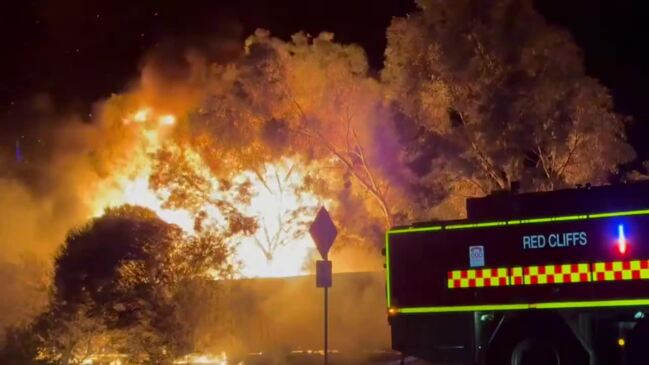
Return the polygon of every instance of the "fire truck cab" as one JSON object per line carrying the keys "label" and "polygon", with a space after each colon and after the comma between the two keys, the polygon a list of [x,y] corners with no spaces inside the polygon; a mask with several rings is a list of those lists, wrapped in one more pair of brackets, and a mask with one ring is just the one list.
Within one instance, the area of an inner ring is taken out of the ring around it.
{"label": "fire truck cab", "polygon": [[387,232],[385,245],[388,318],[391,327],[392,347],[406,355],[415,356],[436,364],[496,365],[568,364],[572,365],[647,364],[649,357],[649,299],[649,182],[598,187],[586,187],[548,192],[520,194],[505,192],[467,201],[467,220],[430,222],[392,228]]}

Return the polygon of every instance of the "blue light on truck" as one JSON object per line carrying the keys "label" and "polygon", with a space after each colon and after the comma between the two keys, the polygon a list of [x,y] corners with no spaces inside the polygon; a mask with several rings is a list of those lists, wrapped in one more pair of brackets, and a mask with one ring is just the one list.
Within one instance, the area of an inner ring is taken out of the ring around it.
{"label": "blue light on truck", "polygon": [[618,224],[618,231],[617,248],[619,253],[621,254],[625,254],[627,250],[627,242],[625,234],[624,225],[620,224],[619,226]]}
{"label": "blue light on truck", "polygon": [[[419,234],[450,231],[481,229],[492,229],[504,232],[507,226],[515,226],[612,218],[613,224],[603,222],[610,232],[606,238],[610,248],[616,250],[619,255],[627,256],[632,248],[629,240],[634,238],[633,234],[629,237],[628,224],[621,219],[634,216],[649,216],[649,209],[635,210],[522,219],[473,222],[459,221],[426,226],[416,226],[396,228],[388,230],[385,235],[386,255],[386,302],[390,315],[425,313],[538,309],[593,308],[649,306],[649,296],[635,296],[624,298],[599,297],[586,300],[568,301],[538,300],[508,303],[499,301],[480,303],[448,303],[451,305],[425,306],[417,306],[399,305],[397,298],[393,298],[393,251],[395,242],[391,241],[398,235]],[[571,280],[556,281],[546,284],[581,283],[576,285],[601,285],[600,282],[611,282],[643,280],[649,280],[649,259],[624,260],[620,257],[610,261],[606,259],[597,262],[581,263],[587,265],[589,272],[584,273],[586,280],[575,281]],[[513,274],[509,275],[509,285],[497,289],[487,288],[480,290],[506,290],[513,285]],[[541,284],[542,282],[525,284],[523,274],[519,285]],[[460,284],[457,289],[453,285],[447,289],[463,290]],[[520,265],[509,269],[524,269]],[[467,291],[474,285],[467,285]],[[448,276],[443,279],[448,281]]]}

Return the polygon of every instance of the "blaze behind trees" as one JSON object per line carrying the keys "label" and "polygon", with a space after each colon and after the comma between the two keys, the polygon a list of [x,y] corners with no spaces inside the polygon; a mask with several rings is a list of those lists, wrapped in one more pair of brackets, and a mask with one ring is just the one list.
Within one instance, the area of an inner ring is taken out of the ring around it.
{"label": "blaze behind trees", "polygon": [[[229,40],[227,56],[215,56],[196,47],[159,47],[145,59],[140,79],[124,92],[97,103],[91,123],[48,114],[47,102],[37,102],[38,117],[59,122],[42,124],[53,147],[41,160],[11,165],[16,172],[0,180],[0,243],[16,242],[2,260],[13,263],[21,251],[32,251],[51,257],[70,229],[123,204],[145,207],[195,240],[207,232],[219,235],[233,252],[229,260],[235,277],[291,276],[310,272],[313,250],[305,229],[319,206],[326,205],[339,227],[339,237],[332,255],[337,271],[369,271],[381,269],[379,248],[386,227],[404,222],[462,216],[464,197],[484,195],[519,180],[526,191],[554,189],[579,183],[604,183],[635,155],[625,140],[623,117],[615,113],[609,92],[584,72],[580,51],[567,33],[547,23],[528,1],[501,0],[493,2],[462,0],[418,1],[420,10],[404,18],[395,18],[388,29],[384,68],[379,75],[370,70],[362,47],[337,43],[331,33],[324,32],[314,37],[300,32],[287,41],[274,38],[268,31],[258,30],[234,51]],[[0,163],[10,167],[10,159],[0,158]],[[7,317],[1,324],[17,324]]]}

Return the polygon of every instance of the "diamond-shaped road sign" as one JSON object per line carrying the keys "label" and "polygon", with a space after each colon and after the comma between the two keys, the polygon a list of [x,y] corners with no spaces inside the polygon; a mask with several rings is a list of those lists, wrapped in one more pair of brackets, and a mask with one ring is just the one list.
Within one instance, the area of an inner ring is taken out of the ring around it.
{"label": "diamond-shaped road sign", "polygon": [[309,232],[314,241],[317,248],[324,260],[327,260],[328,253],[337,235],[337,230],[329,214],[323,206],[318,212],[309,230]]}

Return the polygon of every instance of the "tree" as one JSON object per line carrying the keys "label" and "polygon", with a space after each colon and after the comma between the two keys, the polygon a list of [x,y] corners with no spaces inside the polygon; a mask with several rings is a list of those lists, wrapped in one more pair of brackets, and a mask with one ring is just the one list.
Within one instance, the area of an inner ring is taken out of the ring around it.
{"label": "tree", "polygon": [[625,142],[623,118],[614,113],[612,101],[607,90],[585,74],[580,52],[568,33],[548,24],[535,10],[531,1],[502,0],[486,2],[467,0],[422,0],[417,2],[421,10],[404,18],[395,18],[387,31],[388,43],[382,79],[386,85],[394,108],[403,115],[404,130],[411,124],[416,132],[411,137],[422,145],[412,152],[412,158],[418,160],[425,171],[444,166],[437,178],[446,179],[452,193],[464,195],[483,195],[495,190],[508,189],[512,182],[519,181],[525,190],[548,190],[585,182],[604,183],[619,165],[633,158],[633,151]]}
{"label": "tree", "polygon": [[87,303],[80,303],[66,304],[55,304],[46,312],[37,318],[31,329],[31,334],[36,340],[36,352],[32,360],[43,361],[47,363],[66,365],[75,365],[82,364],[105,351],[114,352],[119,346],[119,335],[117,331],[110,331],[100,317],[91,313],[91,306]]}
{"label": "tree", "polygon": [[[271,37],[267,31],[259,30],[246,40],[246,52],[238,62],[225,66],[213,66],[206,98],[190,119],[192,137],[203,158],[217,176],[224,171],[254,171],[258,177],[269,164],[288,158],[295,162],[305,174],[303,189],[311,191],[324,201],[333,202],[331,209],[335,219],[347,222],[340,235],[340,242],[358,244],[380,241],[381,232],[388,227],[411,216],[423,191],[430,193],[435,187],[422,185],[403,160],[403,147],[394,132],[393,119],[384,102],[382,87],[370,74],[364,51],[358,46],[335,43],[331,33],[322,33],[315,38],[298,32],[287,42]],[[271,240],[260,244],[266,247]]]}
{"label": "tree", "polygon": [[[147,284],[160,284],[169,285],[176,281],[174,262],[169,262],[173,251],[177,250],[183,234],[179,227],[167,223],[161,220],[150,210],[133,206],[124,206],[107,210],[104,216],[94,219],[86,226],[69,234],[55,261],[54,289],[58,301],[74,302],[82,300],[85,294],[98,303],[121,300],[123,294],[120,290],[126,285]],[[142,277],[130,277],[135,271]],[[132,284],[129,280],[138,280]]]}
{"label": "tree", "polygon": [[[216,173],[212,170],[205,168],[199,156],[182,146],[174,147],[166,146],[155,153],[153,171],[149,180],[152,188],[159,192],[166,192],[164,207],[186,209],[195,215],[195,230],[200,233],[206,225],[219,230],[223,235],[229,237],[239,234],[249,235],[256,231],[258,227],[254,218],[243,213],[240,207],[248,203],[251,197],[250,181],[232,181],[234,171]],[[207,221],[207,211],[210,207],[216,210],[224,217],[221,221]]]}
{"label": "tree", "polygon": [[7,365],[42,365],[44,361],[36,360],[38,353],[38,343],[33,333],[31,326],[13,326],[5,329],[4,336],[0,350],[0,363]]}
{"label": "tree", "polygon": [[[389,168],[399,164],[389,158],[398,156],[398,147],[392,138],[379,142],[381,129],[389,136],[391,129],[388,116],[382,108],[382,92],[379,84],[369,76],[367,62],[364,51],[359,46],[337,44],[333,39],[333,34],[324,32],[314,38],[301,33],[295,34],[290,42],[283,42],[262,31],[258,31],[246,41],[248,61],[258,65],[254,80],[244,80],[242,84],[251,101],[272,100],[271,104],[262,109],[269,113],[261,119],[282,121],[287,131],[287,137],[296,151],[322,159],[334,160],[334,172],[350,183],[358,184],[359,194],[367,194],[370,210],[375,210],[382,219],[385,227],[392,226],[396,200],[401,192]],[[261,82],[270,87],[262,89],[254,88],[254,84]]]}
{"label": "tree", "polygon": [[301,191],[303,182],[293,177],[301,173],[296,162],[279,161],[273,165],[266,165],[261,169],[257,169],[247,177],[250,182],[254,182],[257,189],[255,193],[256,197],[250,201],[249,208],[258,222],[258,229],[253,236],[253,240],[265,256],[268,261],[272,260],[278,248],[285,246],[305,235],[317,208],[317,202],[313,201],[312,195],[306,196]]}
{"label": "tree", "polygon": [[[292,184],[292,175],[297,174],[292,163],[288,165],[279,161],[274,165],[249,166],[248,170],[235,170],[227,173],[219,172],[219,179],[215,176],[217,172],[206,169],[197,156],[192,155],[185,149],[168,147],[156,152],[153,172],[150,178],[151,186],[159,192],[164,192],[165,207],[190,210],[195,216],[195,231],[200,232],[206,229],[217,229],[229,239],[234,240],[238,237],[251,237],[269,261],[273,258],[276,249],[287,244],[293,239],[304,233],[306,224],[304,220],[314,208],[309,205],[290,207],[283,204],[286,195],[298,196],[297,187]],[[269,198],[255,207],[252,201],[261,194]],[[208,211],[219,213],[209,215]],[[275,210],[273,214],[264,214]]]}
{"label": "tree", "polygon": [[211,278],[214,274],[225,275],[232,269],[227,261],[231,249],[217,232],[206,230],[195,236],[188,237],[178,227],[164,222],[148,209],[130,206],[108,209],[104,216],[94,219],[86,226],[69,234],[55,262],[54,289],[49,311],[41,317],[36,328],[41,342],[39,352],[44,359],[61,361],[67,364],[79,363],[86,357],[109,350],[130,355],[130,362],[153,363],[169,363],[172,359],[193,347],[182,318],[178,314],[177,293],[190,281]]}

